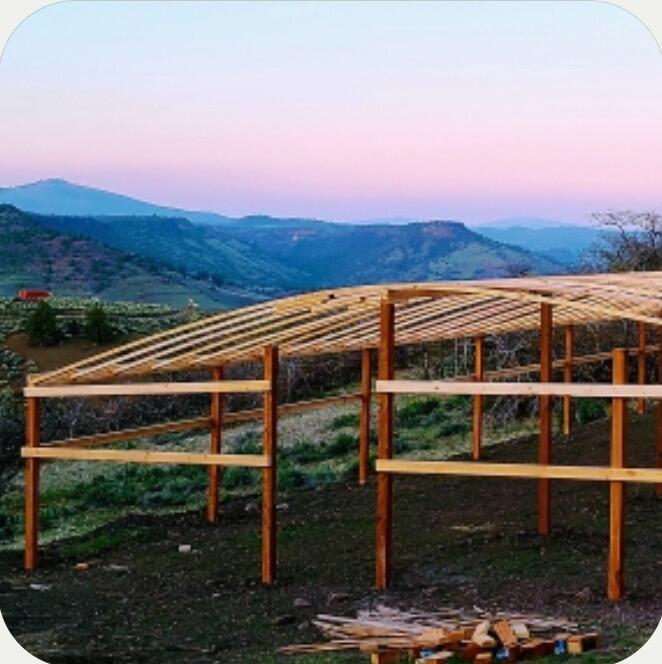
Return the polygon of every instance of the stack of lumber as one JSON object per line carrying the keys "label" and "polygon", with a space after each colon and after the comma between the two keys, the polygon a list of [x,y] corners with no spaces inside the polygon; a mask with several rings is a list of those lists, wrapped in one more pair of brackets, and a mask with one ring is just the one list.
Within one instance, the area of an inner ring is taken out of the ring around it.
{"label": "stack of lumber", "polygon": [[324,642],[287,646],[279,650],[284,654],[306,654],[330,651],[359,650],[370,656],[372,664],[387,664],[407,660],[421,664],[445,662],[454,657],[477,664],[508,663],[551,655],[580,654],[586,650],[598,647],[599,635],[594,632],[580,635],[577,624],[565,618],[548,618],[526,614],[499,612],[491,613],[474,606],[472,612],[444,607],[431,613],[415,610],[402,611],[378,605],[375,609],[360,611],[356,618],[321,614],[313,623],[329,639]]}

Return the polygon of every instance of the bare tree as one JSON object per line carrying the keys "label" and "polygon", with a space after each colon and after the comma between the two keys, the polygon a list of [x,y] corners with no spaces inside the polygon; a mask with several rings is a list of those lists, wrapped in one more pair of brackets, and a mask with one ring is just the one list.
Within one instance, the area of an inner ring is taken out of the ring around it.
{"label": "bare tree", "polygon": [[652,271],[662,269],[662,213],[655,211],[636,212],[628,210],[597,213],[591,215],[594,223],[605,230],[601,242],[595,245],[590,252],[589,264],[584,267],[592,270],[601,270],[611,272],[636,271]]}

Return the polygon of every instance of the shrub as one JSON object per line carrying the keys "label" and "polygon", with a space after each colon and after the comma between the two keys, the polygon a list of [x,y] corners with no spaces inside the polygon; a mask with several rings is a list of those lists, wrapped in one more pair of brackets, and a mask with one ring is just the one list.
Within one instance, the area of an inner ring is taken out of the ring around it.
{"label": "shrub", "polygon": [[465,419],[458,419],[448,418],[441,422],[440,427],[440,432],[442,436],[447,436],[467,433],[470,429],[468,421]]}
{"label": "shrub", "polygon": [[347,413],[338,416],[334,418],[331,424],[331,429],[338,429],[348,427],[354,427],[358,428],[359,424],[359,418],[358,414],[354,413]]}
{"label": "shrub", "polygon": [[29,343],[34,346],[50,346],[55,345],[59,342],[61,335],[57,325],[55,313],[50,304],[46,300],[41,300],[26,321],[26,329],[29,339]]}
{"label": "shrub", "polygon": [[574,404],[575,410],[575,419],[579,424],[583,424],[605,418],[607,414],[607,407],[604,401],[600,399],[590,398],[576,399]]}
{"label": "shrub", "polygon": [[357,437],[346,433],[339,433],[332,442],[326,445],[325,448],[327,455],[333,457],[338,456],[342,456],[353,450],[357,449],[358,444]]}
{"label": "shrub", "polygon": [[18,532],[18,520],[16,516],[2,513],[0,511],[0,541],[13,539]]}
{"label": "shrub", "polygon": [[277,483],[279,491],[285,491],[302,487],[307,484],[306,475],[302,469],[286,462],[279,465],[277,473]]}
{"label": "shrub", "polygon": [[324,460],[327,456],[327,452],[326,447],[320,444],[307,441],[298,443],[287,451],[287,456],[291,461],[302,464],[306,464]]}
{"label": "shrub", "polygon": [[245,467],[230,467],[224,469],[222,479],[222,486],[228,490],[240,487],[248,487],[257,484],[257,474],[249,468]]}
{"label": "shrub", "polygon": [[413,399],[396,410],[396,418],[397,424],[406,427],[420,426],[423,420],[428,419],[441,405],[440,399],[435,398]]}
{"label": "shrub", "polygon": [[87,338],[96,343],[106,343],[112,340],[116,333],[110,324],[106,313],[103,307],[100,303],[94,303],[92,307],[88,308],[85,314],[85,320],[84,331]]}

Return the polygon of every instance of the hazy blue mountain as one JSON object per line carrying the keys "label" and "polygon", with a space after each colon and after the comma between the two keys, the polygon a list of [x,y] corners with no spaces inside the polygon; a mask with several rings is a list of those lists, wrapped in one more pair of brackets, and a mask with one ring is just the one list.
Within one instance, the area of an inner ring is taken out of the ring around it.
{"label": "hazy blue mountain", "polygon": [[484,236],[496,241],[514,245],[543,256],[550,258],[567,266],[573,266],[582,260],[583,256],[604,237],[604,231],[596,227],[586,226],[560,225],[538,227],[512,226],[503,227],[489,225],[474,227],[474,230]]}
{"label": "hazy blue mountain", "polygon": [[26,211],[44,214],[94,216],[103,215],[154,215],[170,217],[184,217],[195,223],[220,224],[228,222],[228,218],[211,212],[191,211],[157,205],[126,196],[99,189],[76,184],[60,179],[47,179],[14,187],[0,188],[0,203],[7,203]]}
{"label": "hazy blue mountain", "polygon": [[498,219],[483,223],[475,224],[469,224],[472,228],[476,227],[507,228],[515,227],[518,228],[522,227],[532,229],[554,228],[560,226],[576,226],[581,227],[585,226],[590,227],[590,224],[584,224],[580,222],[529,216],[518,216]]}

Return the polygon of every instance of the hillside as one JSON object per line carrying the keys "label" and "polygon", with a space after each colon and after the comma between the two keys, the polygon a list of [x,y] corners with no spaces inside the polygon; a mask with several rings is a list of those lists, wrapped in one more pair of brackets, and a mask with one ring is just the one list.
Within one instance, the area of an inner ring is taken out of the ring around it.
{"label": "hillside", "polygon": [[304,275],[272,258],[263,256],[255,247],[251,247],[226,229],[196,224],[182,217],[138,216],[67,216],[43,215],[36,218],[40,224],[61,233],[83,235],[120,250],[136,254],[193,274],[207,273],[221,279],[225,283],[271,294],[278,293],[285,289],[296,289],[304,281]]}
{"label": "hillside", "polygon": [[460,223],[448,221],[437,221],[396,225],[363,225],[316,223],[296,224],[294,220],[284,220],[281,226],[268,219],[247,218],[242,225],[236,224],[227,230],[244,242],[253,246],[263,254],[297,268],[308,276],[307,285],[317,287],[398,281],[437,280],[493,277],[507,275],[524,270],[536,273],[550,273],[563,271],[557,263],[514,246],[500,243],[481,236]]}
{"label": "hillside", "polygon": [[[60,181],[43,181],[0,191],[0,195],[22,203],[28,210],[43,210],[53,204],[52,214],[35,217],[40,224],[61,233],[83,235],[125,252],[130,252],[196,275],[211,275],[216,279],[269,296],[314,288],[393,281],[495,277],[527,272],[544,274],[562,271],[562,266],[553,258],[490,239],[456,222],[441,221],[389,224],[379,223],[365,224],[333,223],[313,219],[285,218],[257,215],[235,219],[220,217],[218,223],[199,223],[198,213],[164,208],[107,192]],[[162,216],[175,211],[178,216]]]}
{"label": "hillside", "polygon": [[220,287],[209,280],[192,278],[179,271],[128,253],[121,252],[89,238],[45,228],[39,216],[27,214],[9,205],[0,205],[0,223],[3,241],[0,245],[0,295],[12,297],[20,287],[44,287],[60,295],[94,295],[107,300],[130,300],[140,302],[155,302],[183,307],[191,297],[205,308],[217,308],[225,306],[236,306],[251,299],[244,294]]}

